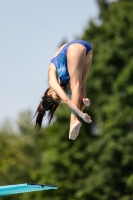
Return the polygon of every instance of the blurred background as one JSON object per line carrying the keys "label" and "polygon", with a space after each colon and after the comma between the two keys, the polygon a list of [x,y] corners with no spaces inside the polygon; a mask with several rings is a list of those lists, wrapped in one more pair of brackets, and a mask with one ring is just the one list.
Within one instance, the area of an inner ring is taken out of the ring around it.
{"label": "blurred background", "polygon": [[[16,184],[29,182],[56,185],[60,188],[58,190],[28,193],[3,197],[6,200],[30,200],[43,200],[41,199],[68,200],[129,200],[133,199],[133,92],[133,25],[132,21],[133,17],[133,0],[97,0],[71,1],[63,2],[59,0],[55,2],[50,1],[46,2],[42,0],[4,1],[0,0],[0,89],[0,100],[1,104],[0,117],[0,185]],[[57,110],[55,120],[53,125],[49,127],[45,126],[45,120],[41,132],[34,132],[34,120],[31,120],[45,90],[48,86],[47,79],[47,71],[50,60],[58,47],[63,43],[78,38],[88,41],[92,45],[93,51],[93,60],[86,84],[87,94],[91,101],[91,106],[84,110],[92,117],[93,123],[89,124],[83,123],[79,137],[74,141],[68,140],[70,110],[62,104]]]}
{"label": "blurred background", "polygon": [[35,111],[38,104],[42,96],[48,85],[47,82],[47,71],[50,61],[55,53],[60,44],[78,37],[83,33],[90,19],[96,19],[98,12],[98,7],[96,1],[90,0],[89,3],[85,0],[83,5],[82,2],[68,0],[65,4],[59,0],[55,4],[51,1],[46,2],[42,0],[37,1],[33,0],[25,1],[27,0],[20,1],[14,0],[10,1],[6,0],[4,1],[0,0],[0,34],[1,38],[0,51],[0,80],[1,90],[0,89],[1,102],[0,123],[8,118],[12,121],[16,120],[18,113],[22,110],[30,109]]}

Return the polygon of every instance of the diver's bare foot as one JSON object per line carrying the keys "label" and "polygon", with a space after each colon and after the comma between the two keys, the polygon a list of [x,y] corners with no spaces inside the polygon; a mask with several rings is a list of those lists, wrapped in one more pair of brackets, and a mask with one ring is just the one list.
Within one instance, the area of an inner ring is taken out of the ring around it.
{"label": "diver's bare foot", "polygon": [[76,122],[70,123],[70,130],[69,135],[69,139],[74,140],[76,139],[79,134],[79,131],[82,124],[79,120],[74,121]]}
{"label": "diver's bare foot", "polygon": [[84,98],[82,99],[85,106],[89,106],[90,104],[90,100],[88,98]]}

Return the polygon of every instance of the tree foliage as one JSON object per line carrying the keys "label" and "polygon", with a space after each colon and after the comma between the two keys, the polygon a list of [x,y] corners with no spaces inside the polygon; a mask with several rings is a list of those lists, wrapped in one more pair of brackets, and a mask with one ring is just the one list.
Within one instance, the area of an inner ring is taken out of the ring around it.
{"label": "tree foliage", "polygon": [[0,150],[0,158],[1,162],[0,169],[0,174],[2,178],[0,182],[1,185],[13,184],[27,182],[41,183],[57,185],[59,189],[54,191],[36,192],[7,197],[3,197],[6,199],[33,200],[51,199],[58,200],[62,200],[66,199],[71,200],[77,199],[88,200],[131,200],[133,197],[132,187],[133,189],[133,159],[132,155],[133,149],[133,94],[133,59],[132,55],[133,37],[133,26],[132,22],[133,16],[133,5],[131,0],[125,1],[112,1],[98,0],[100,11],[99,16],[101,21],[98,24],[94,21],[90,21],[87,25],[81,38],[91,43],[93,50],[93,60],[87,81],[87,94],[91,101],[91,106],[85,109],[91,116],[93,121],[92,125],[83,123],[79,137],[74,141],[68,140],[69,122],[70,112],[66,106],[62,104],[56,112],[56,117],[52,127],[43,127],[41,131],[34,134],[30,132],[33,130],[33,124],[26,119],[31,118],[30,113],[21,113],[18,122],[19,130],[17,134],[11,133],[10,135],[7,130],[0,130],[0,137],[1,141]]}

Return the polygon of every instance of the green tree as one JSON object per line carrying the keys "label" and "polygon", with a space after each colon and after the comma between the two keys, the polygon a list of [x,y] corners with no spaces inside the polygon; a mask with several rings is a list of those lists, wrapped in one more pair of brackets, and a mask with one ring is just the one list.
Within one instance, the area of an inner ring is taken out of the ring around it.
{"label": "green tree", "polygon": [[87,94],[91,101],[91,106],[85,109],[92,117],[93,123],[89,124],[83,123],[79,137],[74,141],[68,140],[70,110],[62,103],[56,113],[56,117],[53,126],[48,127],[43,127],[41,131],[33,135],[30,133],[33,128],[33,124],[28,125],[27,120],[31,116],[22,114],[18,121],[19,127],[18,134],[4,134],[2,130],[0,135],[1,143],[1,159],[0,174],[2,178],[0,184],[12,184],[20,182],[29,182],[51,184],[59,186],[59,190],[28,193],[21,195],[11,197],[3,197],[6,199],[11,199],[40,200],[44,199],[65,200],[63,199],[72,200],[76,199],[89,200],[131,200],[133,197],[132,187],[133,189],[133,169],[132,171],[133,161],[132,155],[133,149],[133,112],[132,108],[133,90],[133,60],[132,56],[133,36],[133,26],[132,22],[133,16],[133,6],[132,1],[120,1],[112,2],[99,0],[100,16],[98,24],[94,21],[89,22],[81,38],[90,42],[93,48],[93,60],[87,81]]}
{"label": "green tree", "polygon": [[133,6],[132,1],[120,1],[112,3],[108,7],[108,16],[104,18],[102,24],[98,26],[93,22],[90,23],[90,28],[87,28],[82,38],[87,40],[91,39],[92,45],[94,48],[94,56],[93,65],[90,72],[87,87],[88,95],[90,95],[92,100],[92,105],[91,109],[95,117],[94,125],[98,127],[100,136],[96,144],[98,148],[96,165],[93,169],[93,176],[90,176],[89,182],[93,181],[90,193],[93,193],[94,199],[118,199],[125,200],[132,199],[133,175],[132,167],[133,163],[132,155],[133,149],[133,112],[132,108],[133,90],[133,60],[132,56],[133,34],[132,36],[133,28],[132,22],[133,12],[132,13]]}
{"label": "green tree", "polygon": [[[66,120],[68,124],[69,118],[64,107],[59,109],[57,113],[57,120],[54,126],[46,130],[48,133],[50,148],[47,153],[48,157],[43,159],[46,167],[41,180],[53,182],[52,181],[56,182],[60,189],[56,193],[51,193],[45,198],[47,199],[51,197],[55,199],[73,199],[110,200],[114,199],[125,200],[129,200],[133,198],[132,194],[133,178],[132,166],[133,164],[132,154],[133,150],[133,113],[132,109],[133,89],[133,81],[132,77],[133,73],[132,48],[133,38],[132,34],[133,30],[132,20],[133,16],[132,12],[133,6],[131,1],[125,2],[118,1],[108,4],[108,16],[102,19],[102,21],[100,25],[92,21],[89,24],[82,37],[84,39],[92,43],[93,49],[93,62],[87,82],[87,93],[91,100],[91,107],[85,110],[92,116],[93,121],[92,125],[83,124],[80,135],[76,141],[72,141],[66,140],[66,135],[68,135],[68,127],[66,127]],[[58,132],[58,136],[54,134]]]}
{"label": "green tree", "polygon": [[[33,129],[33,124],[30,123],[31,116],[29,112],[29,111],[21,113],[20,112],[20,116],[18,118],[18,130],[14,132],[9,130],[10,129],[6,127],[10,127],[7,122],[5,125],[6,128],[1,129],[0,134],[0,139],[1,143],[0,148],[0,180],[0,185],[4,185],[17,184],[29,182],[36,182],[37,170],[40,165],[41,159],[41,155],[40,153],[42,150],[38,144],[36,140],[37,134],[34,134]],[[13,199],[23,199],[23,195],[13,195],[11,196],[6,196],[3,198],[12,200]]]}

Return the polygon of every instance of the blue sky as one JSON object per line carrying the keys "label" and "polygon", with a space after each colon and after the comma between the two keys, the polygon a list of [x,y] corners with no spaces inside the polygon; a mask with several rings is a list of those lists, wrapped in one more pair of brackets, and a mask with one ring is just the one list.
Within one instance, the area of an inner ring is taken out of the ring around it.
{"label": "blue sky", "polygon": [[34,113],[43,94],[48,85],[47,80],[47,71],[50,60],[58,47],[63,40],[68,40],[76,39],[76,36],[80,36],[83,32],[89,20],[94,19],[98,16],[98,8],[95,0],[69,0],[65,1],[57,0],[55,1],[51,0],[47,1],[43,0],[0,0],[0,124],[7,118],[12,120],[16,120],[19,112],[30,109]]}

